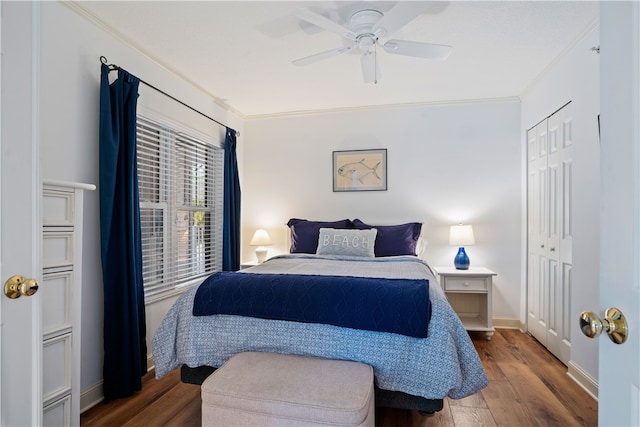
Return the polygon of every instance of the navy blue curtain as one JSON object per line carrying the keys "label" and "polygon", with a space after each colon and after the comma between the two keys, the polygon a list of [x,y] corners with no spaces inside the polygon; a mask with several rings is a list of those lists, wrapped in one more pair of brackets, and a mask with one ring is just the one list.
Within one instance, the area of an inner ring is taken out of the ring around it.
{"label": "navy blue curtain", "polygon": [[123,70],[118,70],[118,78],[109,85],[109,67],[103,64],[101,70],[99,148],[99,176],[101,243],[104,297],[104,342],[103,391],[106,400],[130,396],[136,391],[141,389],[141,377],[146,371],[147,358],[145,313],[142,268],[141,228],[140,221],[136,148],[136,117],[139,79]]}
{"label": "navy blue curtain", "polygon": [[223,271],[236,271],[240,269],[240,224],[241,192],[238,173],[237,162],[236,147],[237,143],[235,130],[227,127],[224,149],[225,149],[224,166],[224,207],[223,230]]}

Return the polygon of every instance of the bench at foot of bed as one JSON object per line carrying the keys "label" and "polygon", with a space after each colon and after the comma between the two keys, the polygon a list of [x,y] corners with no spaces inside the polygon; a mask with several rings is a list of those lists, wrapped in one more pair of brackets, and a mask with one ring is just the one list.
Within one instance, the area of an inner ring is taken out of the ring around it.
{"label": "bench at foot of bed", "polygon": [[[443,409],[443,399],[429,399],[397,391],[391,391],[378,388],[376,384],[375,391],[375,406],[382,407],[416,410],[426,414],[432,414]],[[185,383],[200,385],[215,371],[215,368],[208,366],[202,366],[191,368],[186,365],[182,365],[181,370],[181,381]]]}
{"label": "bench at foot of bed", "polygon": [[373,372],[371,366],[358,362],[259,352],[244,352],[234,356],[205,380],[202,385],[202,426],[268,426],[315,427],[322,426],[375,427],[375,414]]}

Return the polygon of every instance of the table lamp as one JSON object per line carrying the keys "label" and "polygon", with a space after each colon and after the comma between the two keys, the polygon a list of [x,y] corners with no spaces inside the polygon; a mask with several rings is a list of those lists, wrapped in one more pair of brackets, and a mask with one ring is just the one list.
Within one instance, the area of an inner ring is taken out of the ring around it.
{"label": "table lamp", "polygon": [[458,246],[459,248],[458,252],[454,259],[454,264],[456,269],[467,270],[470,264],[470,260],[465,251],[464,246],[473,245],[475,243],[472,226],[459,224],[460,225],[451,226],[450,231],[450,237],[449,244],[453,246]]}
{"label": "table lamp", "polygon": [[261,264],[265,259],[267,254],[267,250],[264,246],[272,245],[272,241],[266,230],[262,229],[255,230],[255,232],[249,244],[252,246],[258,246],[255,250],[258,264]]}

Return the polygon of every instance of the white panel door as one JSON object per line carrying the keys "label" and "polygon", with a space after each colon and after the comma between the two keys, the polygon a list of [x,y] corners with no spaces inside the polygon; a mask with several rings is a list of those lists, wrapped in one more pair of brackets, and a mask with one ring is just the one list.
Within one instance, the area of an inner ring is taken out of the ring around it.
{"label": "white panel door", "polygon": [[572,238],[571,234],[572,214],[571,210],[573,189],[572,130],[573,119],[572,114],[572,104],[568,104],[548,118],[548,137],[549,145],[548,163],[549,185],[549,230],[547,244],[548,251],[549,295],[547,311],[548,325],[545,344],[549,350],[566,365],[570,359],[571,336],[570,305],[571,294],[572,246]]}
{"label": "white panel door", "polygon": [[574,188],[573,147],[573,104],[567,104],[561,111],[561,128],[560,179],[558,193],[558,224],[559,230],[557,238],[558,259],[559,267],[557,280],[560,286],[556,289],[555,297],[557,301],[556,306],[556,333],[553,345],[555,349],[554,353],[563,363],[568,364],[571,358],[571,347],[572,325],[577,324],[571,321],[571,303],[573,288],[572,274],[573,260],[573,207]]}
{"label": "white panel door", "polygon": [[556,354],[558,333],[557,329],[559,324],[558,295],[561,284],[559,278],[560,265],[559,258],[559,240],[561,217],[561,213],[559,208],[560,166],[561,140],[562,139],[560,121],[560,111],[547,118],[548,140],[547,170],[548,176],[548,209],[546,213],[548,217],[548,230],[545,245],[547,257],[547,273],[548,297],[544,312],[547,320],[545,334],[542,342],[552,353]]}
{"label": "white panel door", "polygon": [[601,124],[601,205],[600,298],[599,308],[584,307],[583,310],[597,310],[600,316],[607,307],[618,307],[627,318],[630,334],[626,343],[618,346],[605,337],[599,337],[599,426],[640,426],[640,245],[640,55],[640,4],[636,2],[600,2]]}
{"label": "white panel door", "polygon": [[[16,275],[40,279],[40,246],[41,230],[39,210],[40,191],[39,186],[37,100],[37,58],[36,49],[39,44],[37,28],[39,5],[35,2],[1,2],[1,52],[2,70],[0,88],[1,99],[0,146],[0,262],[0,277],[3,284],[9,276]],[[40,295],[10,299],[0,294],[1,325],[0,330],[0,426],[29,426],[42,425],[42,401],[40,301]]]}
{"label": "white panel door", "polygon": [[528,314],[527,319],[529,332],[564,363],[568,364],[570,357],[570,345],[571,326],[570,315],[572,252],[571,226],[573,182],[572,145],[572,107],[570,103],[528,131],[528,283],[527,300]]}
{"label": "white panel door", "polygon": [[545,309],[547,302],[547,289],[548,267],[546,244],[548,229],[547,203],[548,197],[547,150],[547,125],[545,121],[528,131],[528,258],[529,262],[528,269],[528,293],[527,297],[528,307],[528,331],[542,342],[546,340],[547,320]]}

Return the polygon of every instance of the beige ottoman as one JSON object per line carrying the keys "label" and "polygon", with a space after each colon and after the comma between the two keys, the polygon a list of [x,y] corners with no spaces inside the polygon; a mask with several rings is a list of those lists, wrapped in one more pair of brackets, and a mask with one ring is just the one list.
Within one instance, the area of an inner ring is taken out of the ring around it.
{"label": "beige ottoman", "polygon": [[202,426],[374,426],[375,413],[373,371],[369,365],[355,362],[257,352],[238,353],[202,383]]}

